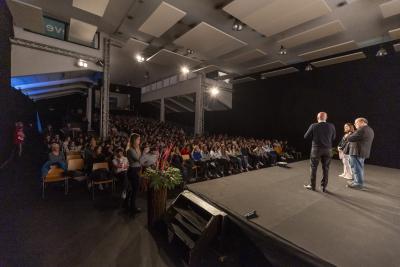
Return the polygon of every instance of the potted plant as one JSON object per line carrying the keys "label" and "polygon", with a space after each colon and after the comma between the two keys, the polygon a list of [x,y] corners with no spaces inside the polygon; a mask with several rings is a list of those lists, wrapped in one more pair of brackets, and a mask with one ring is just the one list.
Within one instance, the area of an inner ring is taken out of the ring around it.
{"label": "potted plant", "polygon": [[182,183],[182,176],[179,169],[170,166],[165,168],[159,168],[155,169],[150,167],[146,169],[144,175],[149,180],[148,201],[148,226],[151,227],[153,226],[162,219],[166,211],[167,191],[173,189]]}

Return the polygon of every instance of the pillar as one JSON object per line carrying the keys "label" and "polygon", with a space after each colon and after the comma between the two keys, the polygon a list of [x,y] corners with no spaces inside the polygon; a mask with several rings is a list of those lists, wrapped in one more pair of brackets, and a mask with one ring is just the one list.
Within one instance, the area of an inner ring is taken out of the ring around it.
{"label": "pillar", "polygon": [[165,122],[165,101],[164,97],[161,98],[160,113],[160,120],[161,122]]}
{"label": "pillar", "polygon": [[100,110],[100,134],[101,138],[105,139],[108,135],[109,121],[109,98],[110,76],[110,52],[111,40],[107,38],[104,38],[103,53],[104,64],[103,69],[103,85],[101,88],[100,97],[101,95]]}
{"label": "pillar", "polygon": [[89,131],[93,129],[91,128],[92,124],[92,116],[93,94],[93,90],[91,86],[88,89],[87,93],[86,106],[86,116],[88,123],[88,129]]}
{"label": "pillar", "polygon": [[203,134],[204,128],[204,81],[203,83],[204,79],[203,75],[200,79],[200,85],[197,91],[196,90],[195,103],[195,125],[194,129],[196,135],[200,135]]}

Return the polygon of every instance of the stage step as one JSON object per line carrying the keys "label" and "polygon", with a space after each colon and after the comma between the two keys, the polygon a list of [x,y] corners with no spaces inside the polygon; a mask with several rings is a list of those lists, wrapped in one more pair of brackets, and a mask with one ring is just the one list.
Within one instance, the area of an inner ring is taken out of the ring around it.
{"label": "stage step", "polygon": [[199,230],[192,226],[189,221],[185,221],[185,218],[181,215],[178,212],[175,216],[175,218],[178,222],[192,233],[199,236],[200,235],[202,234]]}
{"label": "stage step", "polygon": [[173,227],[173,232],[177,234],[175,235],[182,240],[190,249],[193,249],[195,246],[195,241],[190,238],[183,230],[182,228],[177,225],[173,223],[171,223],[172,229]]}
{"label": "stage step", "polygon": [[179,240],[186,248],[184,252],[184,259],[189,266],[201,266],[200,261],[205,250],[209,248],[210,242],[216,238],[220,233],[222,229],[223,221],[226,216],[224,212],[211,205],[188,190],[184,190],[173,202],[167,211],[166,221],[168,228],[170,241]]}
{"label": "stage step", "polygon": [[182,216],[192,223],[198,230],[202,232],[205,228],[207,223],[207,221],[193,211],[193,210],[176,207],[173,206],[172,208],[174,209]]}

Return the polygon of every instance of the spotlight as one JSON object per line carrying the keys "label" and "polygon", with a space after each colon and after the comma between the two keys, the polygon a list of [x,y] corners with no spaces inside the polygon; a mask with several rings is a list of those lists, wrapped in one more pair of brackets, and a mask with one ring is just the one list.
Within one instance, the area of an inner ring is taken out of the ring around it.
{"label": "spotlight", "polygon": [[97,60],[96,64],[101,67],[104,67],[104,61],[100,59],[98,60]]}
{"label": "spotlight", "polygon": [[386,50],[382,45],[378,51],[377,50],[376,57],[380,57],[387,56],[388,54],[387,50]]}
{"label": "spotlight", "polygon": [[243,23],[240,21],[236,19],[235,20],[232,26],[232,30],[237,31],[241,31],[243,28]]}
{"label": "spotlight", "polygon": [[217,87],[212,87],[211,89],[210,87],[209,93],[210,91],[210,95],[214,97],[218,95],[220,91],[219,90]]}
{"label": "spotlight", "polygon": [[137,53],[136,58],[137,62],[141,63],[145,61],[145,59],[142,55],[138,54]]}
{"label": "spotlight", "polygon": [[281,55],[286,55],[287,54],[287,50],[286,49],[282,44],[279,51],[280,56]]}
{"label": "spotlight", "polygon": [[88,68],[88,64],[85,60],[79,59],[77,63],[78,66],[84,68]]}
{"label": "spotlight", "polygon": [[194,51],[193,50],[188,48],[187,50],[186,48],[186,55],[190,55],[194,53]]}
{"label": "spotlight", "polygon": [[188,74],[190,71],[188,67],[187,66],[183,66],[182,68],[181,66],[181,73],[184,74]]}
{"label": "spotlight", "polygon": [[309,64],[305,67],[305,71],[312,71],[313,69],[312,65],[310,64]]}

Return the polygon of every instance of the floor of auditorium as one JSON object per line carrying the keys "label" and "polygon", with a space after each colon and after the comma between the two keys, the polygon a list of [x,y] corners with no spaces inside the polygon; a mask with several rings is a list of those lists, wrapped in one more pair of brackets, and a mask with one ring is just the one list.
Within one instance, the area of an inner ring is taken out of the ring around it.
{"label": "floor of auditorium", "polygon": [[[13,161],[0,172],[0,266],[15,267],[45,266],[54,267],[90,266],[97,267],[129,266],[142,267],[160,267],[185,266],[178,251],[170,246],[165,235],[157,231],[149,231],[147,227],[146,206],[146,195],[140,194],[137,204],[145,210],[133,219],[121,212],[118,196],[111,198],[109,192],[99,193],[94,201],[83,185],[72,184],[69,194],[65,197],[62,186],[51,186],[47,191],[45,200],[41,200],[41,190],[39,176],[40,165],[47,156],[40,152],[37,144],[32,146],[28,146],[25,155],[21,159]],[[253,264],[247,260],[245,265],[240,263],[241,259],[252,258],[257,258],[253,249],[242,250],[238,257],[236,252],[232,252],[233,257],[222,265],[216,260],[219,255],[211,255],[207,260],[206,267],[219,266],[268,266],[264,264]],[[236,240],[238,245],[243,244],[248,240]]]}
{"label": "floor of auditorium", "polygon": [[370,165],[366,165],[366,187],[363,191],[346,188],[346,180],[338,177],[343,168],[340,161],[335,160],[331,163],[328,193],[322,193],[319,188],[317,192],[309,191],[303,188],[303,184],[308,182],[309,170],[309,161],[302,161],[290,164],[290,168],[273,167],[189,185],[190,190],[227,211],[230,215],[240,218],[252,210],[256,210],[258,217],[246,222],[250,225],[256,225],[337,266],[400,266],[400,170]]}

